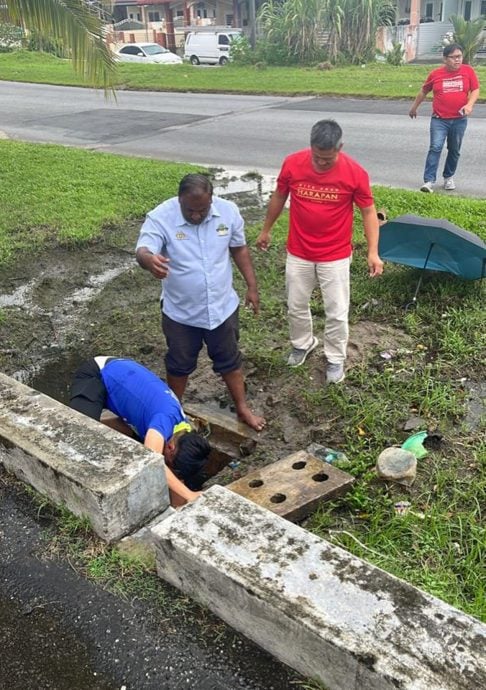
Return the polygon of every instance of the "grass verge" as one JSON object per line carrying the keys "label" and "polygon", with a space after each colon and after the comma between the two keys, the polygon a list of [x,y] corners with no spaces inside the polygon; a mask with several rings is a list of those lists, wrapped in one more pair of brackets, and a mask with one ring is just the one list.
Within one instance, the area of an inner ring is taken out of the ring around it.
{"label": "grass verge", "polygon": [[184,174],[196,170],[195,166],[110,155],[51,145],[40,145],[0,140],[0,185],[3,211],[0,217],[0,265],[19,252],[37,250],[51,243],[73,244],[90,240],[99,236],[103,228],[123,222],[130,218],[140,218],[163,199],[176,194],[179,180]]}
{"label": "grass verge", "polygon": [[[313,67],[268,67],[262,70],[251,66],[228,65],[224,67],[202,68],[187,64],[171,66],[125,64],[119,63],[115,86],[120,89],[163,91],[183,91],[224,93],[290,95],[323,95],[356,96],[376,98],[414,98],[426,76],[434,66],[430,65],[406,65],[399,67],[376,63],[363,66],[351,66],[337,67],[328,71],[320,71]],[[5,80],[77,86],[83,86],[82,80],[74,73],[69,60],[61,59],[47,54],[20,51],[13,53],[0,54],[0,79]],[[486,67],[480,66],[477,70],[480,80],[486,81]]]}

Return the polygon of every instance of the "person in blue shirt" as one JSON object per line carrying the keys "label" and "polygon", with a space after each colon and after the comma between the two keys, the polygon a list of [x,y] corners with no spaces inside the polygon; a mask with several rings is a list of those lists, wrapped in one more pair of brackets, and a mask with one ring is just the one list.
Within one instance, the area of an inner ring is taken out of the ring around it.
{"label": "person in blue shirt", "polygon": [[252,412],[246,401],[241,354],[238,346],[239,332],[238,311],[239,299],[232,282],[232,258],[247,284],[245,304],[251,307],[256,315],[259,310],[259,297],[255,275],[244,232],[244,223],[237,207],[233,202],[214,197],[212,185],[207,176],[200,174],[188,174],[180,181],[178,195],[164,202],[148,213],[137,242],[136,257],[140,266],[162,281],[162,326],[168,349],[165,358],[167,382],[181,401],[189,375],[195,371],[199,352],[205,343],[215,372],[222,376],[234,401],[238,418],[255,430],[262,431],[266,421]]}
{"label": "person in blue shirt", "polygon": [[70,407],[96,420],[100,420],[104,409],[111,411],[116,417],[102,420],[107,425],[130,436],[135,432],[147,448],[164,455],[167,479],[172,505],[178,506],[197,498],[204,479],[204,468],[210,449],[208,441],[192,429],[176,396],[166,383],[144,366],[130,359],[99,356],[83,363],[74,374],[70,394]]}

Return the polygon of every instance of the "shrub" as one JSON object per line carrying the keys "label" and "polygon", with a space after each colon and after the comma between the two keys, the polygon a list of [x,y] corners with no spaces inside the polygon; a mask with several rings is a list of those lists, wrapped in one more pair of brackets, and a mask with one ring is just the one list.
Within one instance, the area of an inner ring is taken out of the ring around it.
{"label": "shrub", "polygon": [[233,36],[231,43],[231,59],[235,64],[242,65],[250,65],[255,63],[255,53],[250,44],[248,37],[244,35]]}
{"label": "shrub", "polygon": [[401,66],[404,62],[405,55],[405,51],[401,44],[393,41],[392,45],[392,49],[386,53],[386,62],[391,65],[396,66]]}
{"label": "shrub", "polygon": [[62,42],[59,40],[54,40],[46,37],[36,30],[29,31],[27,39],[25,41],[25,47],[28,51],[35,52],[43,52],[51,54],[61,58],[69,57],[68,53],[63,46]]}
{"label": "shrub", "polygon": [[17,48],[20,48],[23,35],[22,29],[14,25],[7,23],[0,23],[0,53],[10,52]]}
{"label": "shrub", "polygon": [[455,15],[450,17],[454,29],[452,37],[452,41],[448,40],[444,45],[453,42],[457,43],[462,47],[464,63],[471,65],[478,50],[481,46],[483,42],[483,32],[486,23],[482,16],[472,21],[467,21],[461,16]]}

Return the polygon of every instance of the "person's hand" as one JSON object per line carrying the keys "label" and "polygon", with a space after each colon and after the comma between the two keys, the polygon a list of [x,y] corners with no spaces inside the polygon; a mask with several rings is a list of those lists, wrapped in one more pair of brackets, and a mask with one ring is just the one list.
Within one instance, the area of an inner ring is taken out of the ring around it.
{"label": "person's hand", "polygon": [[467,105],[463,106],[462,111],[464,115],[465,116],[470,116],[473,110],[473,106],[466,104]]}
{"label": "person's hand", "polygon": [[263,251],[267,251],[268,247],[269,247],[271,242],[270,237],[270,232],[268,231],[262,230],[256,241],[256,245],[259,249]]}
{"label": "person's hand", "polygon": [[187,498],[187,502],[192,502],[198,499],[204,493],[201,491],[196,491],[198,492],[191,491]]}
{"label": "person's hand", "polygon": [[153,254],[146,258],[146,261],[148,269],[152,274],[156,278],[161,279],[165,279],[169,273],[169,259],[161,255],[157,254]]}
{"label": "person's hand", "polygon": [[248,288],[245,299],[245,307],[251,307],[256,316],[259,312],[259,294],[257,288]]}
{"label": "person's hand", "polygon": [[412,107],[409,111],[409,116],[412,120],[413,119],[417,117],[417,109],[414,107]]}
{"label": "person's hand", "polygon": [[369,271],[370,277],[375,277],[381,275],[383,272],[384,265],[383,262],[378,255],[369,255],[367,260]]}

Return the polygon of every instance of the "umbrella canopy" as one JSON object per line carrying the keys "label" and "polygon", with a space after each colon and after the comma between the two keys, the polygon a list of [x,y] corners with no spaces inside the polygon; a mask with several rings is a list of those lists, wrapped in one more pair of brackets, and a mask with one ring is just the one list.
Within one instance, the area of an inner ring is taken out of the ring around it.
{"label": "umbrella canopy", "polygon": [[414,267],[448,272],[466,279],[479,279],[486,276],[486,243],[473,233],[464,230],[446,220],[426,218],[410,214],[393,219],[380,227],[379,252],[381,258],[391,262]]}

